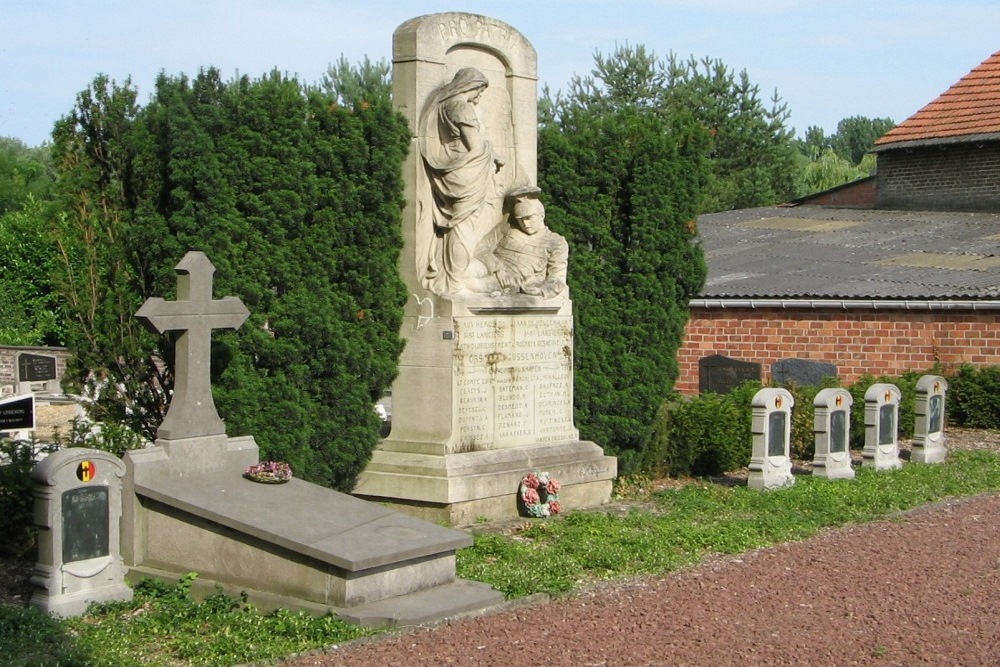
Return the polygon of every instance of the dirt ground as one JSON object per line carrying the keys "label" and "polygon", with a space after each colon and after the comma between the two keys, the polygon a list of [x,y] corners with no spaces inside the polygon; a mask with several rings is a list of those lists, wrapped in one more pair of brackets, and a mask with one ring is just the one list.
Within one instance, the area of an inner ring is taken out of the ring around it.
{"label": "dirt ground", "polygon": [[[288,658],[283,667],[464,665],[518,667],[524,665],[614,667],[646,665],[701,666],[758,665],[1000,666],[1000,521],[1000,494],[937,504],[882,521],[831,530],[809,540],[711,560],[696,567],[663,576],[605,583],[564,599],[516,601],[499,611]],[[30,563],[0,560],[0,603],[27,604]],[[950,449],[1000,449],[1000,433],[952,428],[946,432]]]}

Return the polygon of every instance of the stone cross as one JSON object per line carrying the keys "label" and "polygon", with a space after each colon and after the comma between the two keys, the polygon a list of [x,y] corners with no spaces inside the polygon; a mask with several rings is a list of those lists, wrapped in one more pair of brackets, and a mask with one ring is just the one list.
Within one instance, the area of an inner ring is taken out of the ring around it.
{"label": "stone cross", "polygon": [[217,300],[212,299],[212,278],[215,268],[203,252],[192,251],[187,253],[177,266],[177,300],[170,303],[159,297],[150,297],[136,313],[150,329],[158,333],[174,330],[181,332],[176,344],[174,390],[166,416],[157,430],[157,439],[170,440],[225,434],[225,425],[217,412],[211,392],[210,369],[211,333],[214,328],[238,329],[250,314],[239,297],[227,297]]}

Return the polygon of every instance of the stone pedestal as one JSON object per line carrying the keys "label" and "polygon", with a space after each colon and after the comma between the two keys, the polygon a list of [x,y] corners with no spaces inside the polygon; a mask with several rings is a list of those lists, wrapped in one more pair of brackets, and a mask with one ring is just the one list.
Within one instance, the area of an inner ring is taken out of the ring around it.
{"label": "stone pedestal", "polygon": [[407,345],[399,377],[393,387],[393,429],[360,477],[354,493],[367,499],[389,502],[405,512],[431,520],[466,525],[482,518],[501,519],[517,517],[517,486],[525,473],[544,470],[561,482],[560,501],[565,508],[592,507],[608,502],[618,463],[593,442],[581,441],[572,419],[573,325],[569,299],[529,302],[521,296],[502,300],[492,298],[440,301],[446,313],[412,313],[404,323]]}

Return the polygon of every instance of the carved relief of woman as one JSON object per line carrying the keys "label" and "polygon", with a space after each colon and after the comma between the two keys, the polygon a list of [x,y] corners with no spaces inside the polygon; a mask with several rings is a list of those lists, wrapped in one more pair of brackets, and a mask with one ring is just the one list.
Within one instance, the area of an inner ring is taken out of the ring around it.
{"label": "carved relief of woman", "polygon": [[488,86],[488,79],[477,69],[469,67],[458,71],[451,82],[444,84],[432,93],[420,117],[420,148],[432,192],[430,211],[435,237],[431,245],[424,281],[425,287],[438,294],[455,295],[464,291],[464,280],[478,242],[497,222],[501,214],[502,197],[498,195],[495,176],[504,163],[485,137],[476,109],[482,94]]}

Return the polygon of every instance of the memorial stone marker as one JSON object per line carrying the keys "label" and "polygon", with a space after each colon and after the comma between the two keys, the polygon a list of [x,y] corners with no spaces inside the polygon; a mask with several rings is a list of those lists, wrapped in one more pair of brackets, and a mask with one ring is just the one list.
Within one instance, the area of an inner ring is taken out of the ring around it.
{"label": "memorial stone marker", "polygon": [[898,410],[901,393],[895,385],[883,383],[875,383],[865,392],[865,445],[863,451],[863,465],[872,466],[877,470],[886,470],[902,468],[903,463],[899,457],[898,438]]}
{"label": "memorial stone marker", "polygon": [[749,467],[748,487],[760,490],[774,489],[794,484],[795,480],[792,474],[790,448],[791,411],[795,401],[789,391],[781,388],[764,388],[757,392],[752,400],[752,455]]}
{"label": "memorial stone marker", "polygon": [[393,37],[393,97],[395,106],[408,118],[415,138],[404,169],[408,192],[403,224],[404,248],[399,267],[410,294],[401,331],[407,342],[393,388],[393,427],[358,480],[354,493],[427,519],[461,525],[481,519],[516,519],[520,478],[533,470],[544,469],[561,482],[560,501],[570,509],[607,503],[618,464],[595,443],[580,440],[573,419],[573,312],[565,275],[572,269],[567,242],[545,225],[544,195],[536,185],[537,129],[537,65],[534,47],[513,27],[490,17],[454,12],[419,17],[400,25]]}
{"label": "memorial stone marker", "polygon": [[346,620],[367,625],[409,625],[495,605],[503,597],[484,584],[455,579],[455,550],[472,544],[469,536],[296,478],[278,485],[259,484],[242,477],[248,467],[258,463],[258,448],[252,436],[229,437],[212,401],[209,370],[211,329],[240,327],[248,313],[238,298],[212,299],[213,266],[202,252],[189,252],[178,266],[178,301],[150,298],[136,314],[158,331],[178,330],[174,395],[153,447],[127,452],[124,459],[127,471],[124,490],[122,555],[132,575],[173,579],[191,571],[199,572],[199,582],[228,586],[232,592],[246,591],[258,606],[304,608],[321,614],[331,611]]}
{"label": "memorial stone marker", "polygon": [[815,449],[813,461],[813,475],[830,479],[853,479],[855,475],[851,462],[849,447],[850,423],[850,410],[854,400],[849,392],[841,388],[827,388],[818,392],[814,400],[814,427]]}
{"label": "memorial stone marker", "polygon": [[52,356],[27,353],[22,353],[17,356],[18,382],[31,382],[46,381],[56,379],[57,375],[56,370],[56,358]]}
{"label": "memorial stone marker", "polygon": [[792,383],[798,386],[810,386],[819,385],[824,379],[837,376],[837,368],[835,364],[807,359],[791,358],[778,361],[771,365],[771,374],[774,381],[780,384]]}
{"label": "memorial stone marker", "polygon": [[949,383],[943,378],[935,375],[924,375],[917,381],[915,397],[915,425],[911,453],[911,461],[923,463],[939,463],[944,461],[947,455],[944,432],[945,418],[945,399]]}
{"label": "memorial stone marker", "polygon": [[132,599],[132,591],[125,583],[125,568],[120,550],[119,520],[122,512],[122,479],[126,468],[118,457],[100,450],[71,448],[52,453],[34,468],[31,475],[36,484],[35,497],[35,522],[38,529],[38,558],[31,581],[35,589],[29,604],[64,618],[83,614],[90,603]]}
{"label": "memorial stone marker", "polygon": [[751,381],[760,381],[762,377],[761,364],[734,359],[721,355],[716,354],[699,359],[699,393],[706,393],[710,392],[722,394],[728,393],[744,382]]}

